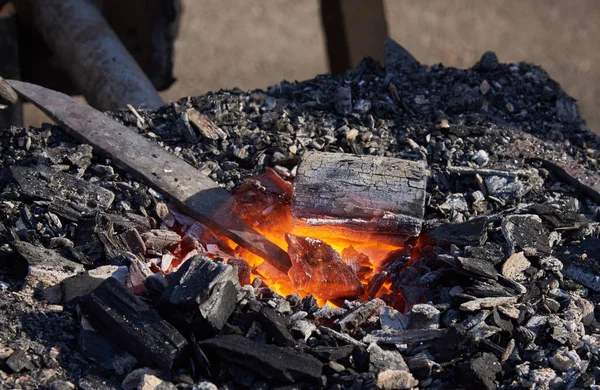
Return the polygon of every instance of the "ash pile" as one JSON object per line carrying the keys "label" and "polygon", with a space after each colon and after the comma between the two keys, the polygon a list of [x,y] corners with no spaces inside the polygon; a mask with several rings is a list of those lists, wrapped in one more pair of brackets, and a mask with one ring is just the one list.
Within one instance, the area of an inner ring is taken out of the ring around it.
{"label": "ash pile", "polygon": [[[522,388],[549,389],[586,388],[600,384],[599,353],[600,242],[598,226],[598,139],[579,117],[576,104],[540,67],[524,63],[503,64],[489,51],[470,70],[421,65],[392,40],[387,42],[385,69],[368,57],[353,71],[339,77],[321,76],[302,82],[283,82],[264,91],[224,91],[185,99],[153,111],[118,112],[111,115],[199,169],[229,191],[248,189],[248,179],[269,169],[276,180],[291,184],[307,151],[386,157],[419,162],[429,170],[420,235],[408,240],[379,267],[364,291],[322,306],[314,295],[278,295],[245,259],[236,257],[225,240],[171,206],[165,197],[68,136],[57,126],[6,129],[1,133],[0,256],[0,379],[6,388],[93,389],[283,389],[302,388],[467,389]],[[388,293],[379,297],[368,296],[385,285]]]}

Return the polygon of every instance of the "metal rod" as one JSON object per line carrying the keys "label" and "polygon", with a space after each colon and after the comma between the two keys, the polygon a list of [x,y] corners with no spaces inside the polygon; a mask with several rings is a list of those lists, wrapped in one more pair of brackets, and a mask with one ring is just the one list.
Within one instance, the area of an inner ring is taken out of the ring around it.
{"label": "metal rod", "polygon": [[91,106],[103,111],[123,109],[128,104],[138,107],[155,108],[161,106],[163,102],[150,81],[111,28],[91,0],[27,0],[32,12],[35,25],[46,42],[56,55],[73,82]]}

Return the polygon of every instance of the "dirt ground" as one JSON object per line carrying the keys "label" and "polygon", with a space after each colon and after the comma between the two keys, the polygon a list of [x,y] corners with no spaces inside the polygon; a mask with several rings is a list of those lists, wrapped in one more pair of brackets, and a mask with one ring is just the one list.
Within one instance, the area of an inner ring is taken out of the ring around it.
{"label": "dirt ground", "polygon": [[[409,50],[421,62],[427,64],[441,63],[461,68],[472,66],[486,49],[495,51],[502,62],[528,61],[541,65],[564,87],[567,92],[578,100],[584,116],[593,130],[600,132],[600,59],[597,38],[600,34],[600,2],[593,0],[560,1],[556,0],[493,0],[489,1],[469,0],[415,2],[407,0],[386,0],[385,5],[390,35]],[[178,80],[171,89],[161,94],[167,101],[189,95],[195,95],[222,88],[263,88],[283,80],[303,80],[327,71],[327,62],[317,0],[265,0],[258,2],[234,0],[183,0],[184,9],[179,38],[176,45],[175,75]]]}
{"label": "dirt ground", "polygon": [[[468,0],[418,2],[406,0],[384,0],[390,35],[409,50],[423,64],[441,63],[459,68],[470,67],[487,50],[494,50],[502,62],[528,61],[541,65],[572,96],[578,100],[583,116],[592,130],[600,133],[600,57],[597,38],[600,34],[600,3],[596,0],[492,0],[488,1]],[[176,47],[175,76],[178,80],[170,89],[161,94],[166,101],[226,88],[238,87],[242,89],[265,88],[282,80],[303,80],[328,71],[324,37],[321,29],[318,0],[264,0],[257,2],[234,0],[182,0],[184,9]],[[32,107],[26,107],[27,124],[39,123],[40,119]]]}

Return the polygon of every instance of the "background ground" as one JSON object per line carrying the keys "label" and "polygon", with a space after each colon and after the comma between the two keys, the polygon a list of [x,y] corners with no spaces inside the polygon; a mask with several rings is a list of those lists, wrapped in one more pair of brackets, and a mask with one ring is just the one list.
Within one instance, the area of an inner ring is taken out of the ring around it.
{"label": "background ground", "polygon": [[[560,82],[569,94],[578,100],[584,116],[593,130],[600,133],[600,74],[598,40],[600,33],[600,2],[596,0],[573,0],[569,1],[549,0],[457,0],[450,2],[438,1],[385,0],[390,35],[409,50],[423,64],[443,63],[447,66],[469,67],[487,50],[494,50],[502,62],[527,61],[542,65],[554,79]],[[263,0],[254,2],[238,0],[183,0],[184,9],[176,51],[175,74],[178,80],[171,89],[162,93],[164,100],[175,100],[186,95],[199,95],[211,90],[236,87],[244,89],[263,88],[283,80],[303,80],[328,71],[324,39],[320,23],[318,0]]]}

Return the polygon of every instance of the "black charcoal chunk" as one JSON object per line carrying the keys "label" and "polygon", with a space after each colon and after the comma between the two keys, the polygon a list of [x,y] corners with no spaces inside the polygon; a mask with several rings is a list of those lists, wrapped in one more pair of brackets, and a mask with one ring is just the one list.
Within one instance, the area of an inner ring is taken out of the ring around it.
{"label": "black charcoal chunk", "polygon": [[9,262],[18,263],[18,268],[23,270],[19,273],[24,275],[28,274],[35,282],[39,282],[44,286],[49,286],[58,283],[71,276],[84,271],[83,265],[70,260],[61,255],[56,251],[36,246],[24,241],[17,241],[12,244],[18,255],[14,256],[8,256],[0,258],[2,262],[9,266]]}
{"label": "black charcoal chunk", "polygon": [[322,371],[322,363],[317,359],[307,354],[297,352],[290,348],[281,347],[254,342],[242,336],[232,335],[220,336],[200,342],[201,347],[206,351],[212,351],[221,359],[231,363],[240,365],[257,374],[269,380],[291,383],[306,381],[315,381],[319,379]]}
{"label": "black charcoal chunk", "polygon": [[128,373],[134,369],[137,364],[137,359],[127,352],[114,344],[97,332],[92,330],[82,329],[78,339],[78,344],[83,355],[108,370],[114,370],[116,374],[121,375]]}
{"label": "black charcoal chunk", "polygon": [[344,115],[348,115],[352,113],[352,89],[348,86],[341,86],[336,90],[335,97],[335,109],[339,114]]}
{"label": "black charcoal chunk", "polygon": [[176,273],[169,278],[169,285],[161,297],[160,308],[162,314],[178,327],[191,327],[197,330],[203,329],[214,331],[222,329],[227,320],[234,310],[237,303],[237,295],[240,288],[236,269],[232,266],[214,261],[204,255],[196,255],[184,263]]}
{"label": "black charcoal chunk", "polygon": [[462,374],[460,377],[461,381],[469,388],[473,388],[490,390],[494,390],[497,388],[496,379],[496,375],[503,370],[497,358],[492,353],[482,353],[476,358],[467,363],[463,364],[461,370]]}
{"label": "black charcoal chunk", "polygon": [[526,256],[543,256],[551,253],[549,233],[544,226],[540,218],[536,215],[512,215],[507,217],[503,220],[501,228],[508,245],[508,252],[511,254],[517,251],[522,250]]}
{"label": "black charcoal chunk", "polygon": [[449,245],[453,244],[460,245],[475,245],[479,246],[484,244],[487,239],[487,218],[485,217],[478,218],[457,224],[445,224],[438,227],[429,232],[429,236],[437,245]]}
{"label": "black charcoal chunk", "polygon": [[13,372],[18,373],[24,371],[32,371],[35,367],[23,350],[17,348],[10,356],[5,363]]}
{"label": "black charcoal chunk", "polygon": [[157,312],[149,307],[116,280],[112,278],[108,278],[93,292],[82,298],[80,305],[82,313],[95,330],[112,342],[123,348],[137,358],[140,362],[158,367],[167,370],[173,366],[174,362],[183,356],[187,343],[185,339],[175,328],[160,317]]}
{"label": "black charcoal chunk", "polygon": [[38,165],[34,167],[28,167],[14,166],[10,168],[11,175],[19,185],[21,193],[31,198],[51,201],[54,203],[61,203],[62,200],[71,202],[80,207],[87,210],[91,210],[95,209],[106,210],[112,203],[115,197],[114,193],[100,186],[86,182],[68,174],[56,171],[44,165]]}
{"label": "black charcoal chunk", "polygon": [[499,61],[496,54],[492,51],[486,51],[481,58],[473,67],[474,70],[482,72],[491,72],[495,70],[500,66]]}
{"label": "black charcoal chunk", "polygon": [[462,269],[472,274],[486,278],[497,280],[498,278],[498,274],[494,266],[491,262],[484,260],[473,258],[458,257],[457,260],[458,263]]}
{"label": "black charcoal chunk", "polygon": [[316,357],[323,362],[326,363],[330,361],[335,361],[339,360],[344,359],[351,355],[355,347],[351,345],[347,345],[343,346],[336,347],[326,346],[317,346],[308,348],[306,351]]}
{"label": "black charcoal chunk", "polygon": [[387,38],[385,42],[385,57],[384,61],[385,65],[386,73],[390,74],[394,74],[403,69],[411,66],[418,63],[414,56],[411,55],[406,49],[391,38]]}
{"label": "black charcoal chunk", "polygon": [[375,298],[364,303],[354,310],[343,317],[337,324],[343,332],[350,333],[355,331],[371,316],[378,313],[385,306],[385,302],[379,298]]}

